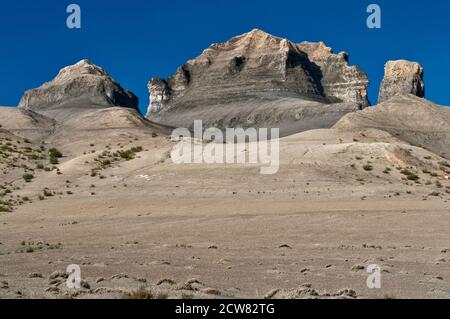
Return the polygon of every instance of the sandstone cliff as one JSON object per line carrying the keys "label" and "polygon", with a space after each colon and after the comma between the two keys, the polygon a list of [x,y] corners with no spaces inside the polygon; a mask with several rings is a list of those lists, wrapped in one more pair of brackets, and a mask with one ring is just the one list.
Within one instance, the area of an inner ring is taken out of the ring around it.
{"label": "sandstone cliff", "polygon": [[423,77],[423,68],[419,63],[403,60],[399,60],[397,61],[388,61],[385,66],[385,71],[384,78],[381,84],[380,89],[378,102],[381,103],[391,98],[396,95],[412,94],[419,97],[425,97],[425,87]]}
{"label": "sandstone cliff", "polygon": [[366,87],[369,82],[366,75],[358,67],[349,65],[347,53],[336,54],[322,43],[306,43],[296,44],[286,39],[275,37],[260,30],[254,30],[221,44],[213,44],[198,57],[179,67],[176,73],[168,79],[154,78],[149,82],[150,102],[147,117],[153,121],[173,126],[191,127],[193,120],[203,120],[204,124],[221,128],[240,126],[244,127],[251,126],[280,127],[286,134],[319,127],[331,127],[342,115],[368,106]]}

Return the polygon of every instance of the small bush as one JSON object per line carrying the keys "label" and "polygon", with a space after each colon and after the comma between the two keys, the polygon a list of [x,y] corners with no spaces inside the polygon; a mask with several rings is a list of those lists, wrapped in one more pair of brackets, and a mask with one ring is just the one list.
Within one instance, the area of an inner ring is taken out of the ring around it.
{"label": "small bush", "polygon": [[63,157],[63,155],[60,151],[55,148],[51,148],[49,151],[49,155],[50,159],[49,160],[51,165],[56,165],[60,162],[59,161],[58,159]]}
{"label": "small bush", "polygon": [[402,169],[400,173],[406,176],[408,180],[413,181],[417,181],[421,178],[419,176],[410,171],[406,169],[403,170]]}
{"label": "small bush", "polygon": [[34,179],[34,175],[27,173],[26,174],[22,174],[24,175],[22,176],[25,181],[25,182],[29,183]]}
{"label": "small bush", "polygon": [[0,212],[10,212],[12,211],[10,207],[8,206],[6,206],[0,205]]}
{"label": "small bush", "polygon": [[417,181],[421,178],[420,177],[414,174],[410,174],[412,175],[408,175],[407,178],[408,180],[413,181]]}
{"label": "small bush", "polygon": [[55,148],[51,148],[49,151],[49,155],[50,157],[61,158],[63,157],[63,155],[59,150]]}
{"label": "small bush", "polygon": [[363,169],[366,171],[373,171],[373,169],[374,169],[372,165],[368,164],[367,164],[363,166]]}

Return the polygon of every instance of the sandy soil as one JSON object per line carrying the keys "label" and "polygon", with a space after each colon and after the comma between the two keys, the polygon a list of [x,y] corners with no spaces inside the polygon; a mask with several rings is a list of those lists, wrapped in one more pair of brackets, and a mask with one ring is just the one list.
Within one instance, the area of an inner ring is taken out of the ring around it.
{"label": "sandy soil", "polygon": [[[174,165],[168,156],[173,143],[165,137],[130,131],[99,132],[82,139],[76,136],[48,142],[57,146],[65,156],[58,166],[61,173],[39,171],[31,183],[17,180],[13,183],[21,188],[12,194],[30,197],[32,202],[17,206],[13,212],[0,213],[0,298],[67,298],[123,298],[127,293],[143,287],[168,298],[239,298],[243,297],[304,298],[316,297],[363,298],[450,298],[450,204],[449,183],[438,164],[442,159],[422,149],[406,145],[385,133],[373,130],[350,133],[327,130],[311,131],[281,139],[281,170],[275,175],[261,175],[257,165]],[[142,146],[143,150],[133,160],[114,163],[91,177],[90,172],[97,164],[93,159],[105,150],[119,148],[118,143],[125,147]],[[84,288],[78,291],[65,288],[64,272],[69,264],[80,264]],[[377,263],[382,269],[382,289],[368,289],[366,266]],[[420,184],[407,180],[401,169],[414,170],[420,178]],[[55,193],[39,201],[44,188]],[[3,179],[19,174],[12,169]],[[425,169],[436,172],[435,177],[424,173]]]}

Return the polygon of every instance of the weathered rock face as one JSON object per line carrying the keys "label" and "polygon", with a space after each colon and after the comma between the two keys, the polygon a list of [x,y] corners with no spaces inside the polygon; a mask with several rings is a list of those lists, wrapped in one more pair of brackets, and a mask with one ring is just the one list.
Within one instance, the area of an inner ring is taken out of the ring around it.
{"label": "weathered rock face", "polygon": [[385,66],[385,74],[380,89],[378,103],[381,103],[391,98],[396,95],[412,94],[421,98],[425,96],[425,89],[423,77],[423,68],[419,63],[403,60],[399,60],[397,61],[388,61]]}
{"label": "weathered rock face", "polygon": [[[204,124],[219,127],[252,126],[269,125],[269,127],[279,127],[288,122],[295,133],[295,126],[312,128],[325,127],[334,124],[343,114],[369,106],[366,91],[368,83],[367,76],[357,67],[348,65],[348,56],[344,53],[336,55],[323,44],[305,43],[297,45],[286,39],[278,38],[259,30],[254,30],[222,44],[213,44],[198,57],[181,66],[173,76],[168,79],[153,78],[149,83],[150,101],[147,117],[153,121],[172,126],[190,127],[194,120],[203,120]],[[308,123],[312,115],[316,124]],[[335,109],[328,106],[333,103],[338,103]],[[319,113],[326,119],[321,123]]]}
{"label": "weathered rock face", "polygon": [[316,71],[319,72],[318,78],[324,90],[324,94],[329,97],[334,97],[345,102],[355,102],[364,107],[369,106],[367,89],[369,82],[366,74],[357,66],[349,65],[349,55],[345,51],[338,54],[334,54],[331,48],[326,46],[323,42],[313,43],[315,42],[303,42],[298,45],[299,50],[307,53],[310,60],[320,68]]}
{"label": "weathered rock face", "polygon": [[124,89],[107,74],[106,71],[87,60],[83,60],[74,65],[63,68],[59,73],[56,78],[38,88],[26,92],[19,104],[19,107],[29,110],[39,111],[60,106],[65,105],[78,101],[82,101],[84,105],[92,104],[102,106],[122,106],[136,109],[138,106],[138,98],[132,93]]}

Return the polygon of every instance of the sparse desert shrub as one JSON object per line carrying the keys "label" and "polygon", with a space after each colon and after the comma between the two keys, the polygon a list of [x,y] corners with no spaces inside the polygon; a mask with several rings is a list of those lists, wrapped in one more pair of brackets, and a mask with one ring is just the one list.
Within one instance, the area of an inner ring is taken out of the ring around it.
{"label": "sparse desert shrub", "polygon": [[139,146],[137,147],[132,147],[131,149],[123,151],[121,150],[117,152],[117,155],[121,158],[127,160],[135,159],[134,158],[136,154],[143,151],[143,148]]}
{"label": "sparse desert shrub", "polygon": [[59,150],[55,148],[51,148],[49,151],[49,155],[50,157],[61,158],[63,155]]}
{"label": "sparse desert shrub", "polygon": [[417,181],[421,178],[420,177],[414,174],[410,174],[412,175],[408,175],[407,178],[408,180],[413,181]]}
{"label": "sparse desert shrub", "polygon": [[53,193],[47,188],[46,187],[43,191],[44,196],[47,197],[52,197],[53,195]]}
{"label": "sparse desert shrub", "polygon": [[0,212],[10,212],[12,211],[11,207],[7,206],[0,205]]}
{"label": "sparse desert shrub", "polygon": [[24,173],[26,174],[22,174],[24,175],[22,176],[25,181],[25,182],[29,183],[34,179],[34,175],[28,173]]}
{"label": "sparse desert shrub", "polygon": [[54,157],[50,157],[49,162],[51,163],[49,164],[55,165],[59,164],[59,162],[58,158]]}
{"label": "sparse desert shrub", "polygon": [[60,162],[59,161],[58,159],[63,157],[63,155],[59,150],[55,148],[51,148],[49,151],[49,160],[52,165],[56,165]]}
{"label": "sparse desert shrub", "polygon": [[372,165],[368,164],[367,164],[363,166],[363,169],[366,171],[373,171],[373,169],[374,169]]}
{"label": "sparse desert shrub", "polygon": [[406,169],[402,169],[400,173],[406,176],[407,179],[411,181],[417,181],[421,178],[419,176],[410,171]]}

